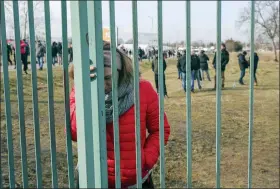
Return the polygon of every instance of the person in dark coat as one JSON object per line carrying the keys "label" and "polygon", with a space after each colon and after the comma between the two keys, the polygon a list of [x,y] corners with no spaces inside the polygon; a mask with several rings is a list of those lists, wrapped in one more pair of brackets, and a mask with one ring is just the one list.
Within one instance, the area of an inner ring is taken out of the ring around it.
{"label": "person in dark coat", "polygon": [[58,42],[57,49],[57,53],[58,57],[57,55],[58,64],[61,65],[62,65],[62,43],[60,42]]}
{"label": "person in dark coat", "polygon": [[238,56],[238,60],[240,69],[240,74],[239,83],[242,85],[244,85],[244,80],[243,82],[244,75],[245,77],[246,70],[248,67],[248,61],[246,59],[247,52],[245,50],[244,52],[239,54]]}
{"label": "person in dark coat", "polygon": [[55,42],[53,42],[52,47],[52,59],[53,65],[55,65],[58,51],[57,47],[57,43]]}
{"label": "person in dark coat", "polygon": [[199,57],[194,53],[196,52],[192,51],[191,58],[191,92],[194,92],[194,81],[197,80],[199,90],[200,89],[202,88],[200,82],[199,74],[200,66],[200,62]]}
{"label": "person in dark coat", "polygon": [[11,65],[12,65],[12,61],[11,61],[10,57],[12,54],[12,48],[10,44],[7,44],[7,57],[8,61],[10,64]]}
{"label": "person in dark coat", "polygon": [[[226,51],[226,46],[223,42],[221,45],[221,70],[222,84],[222,88],[224,88],[225,76],[224,71],[225,73],[226,65],[228,64],[229,60],[229,54],[227,50]],[[216,53],[215,53],[213,61],[213,63],[212,63],[216,73]],[[214,85],[214,89],[216,89],[216,74],[215,72],[214,82],[215,80]]]}
{"label": "person in dark coat", "polygon": [[203,81],[204,79],[204,72],[206,73],[208,81],[211,81],[209,71],[208,65],[209,57],[206,55],[204,50],[202,50],[199,56],[200,64],[200,68],[202,79]]}
{"label": "person in dark coat", "polygon": [[186,92],[186,52],[184,51],[185,53],[178,59],[177,66],[178,71],[179,71],[182,83],[182,87],[185,92]]}
{"label": "person in dark coat", "polygon": [[69,62],[73,62],[73,51],[72,44],[71,42],[68,49],[69,57],[70,55]]}
{"label": "person in dark coat", "polygon": [[[154,73],[154,77],[157,90],[157,93],[159,93],[158,80],[158,75],[159,77],[158,71],[159,73],[158,62],[158,57],[156,54],[155,57],[152,62],[152,70]],[[168,97],[167,92],[165,80],[165,73],[164,73],[166,69],[167,66],[166,63],[165,59],[167,58],[167,54],[165,53],[163,53],[163,80],[164,92],[164,96],[167,97]]]}
{"label": "person in dark coat", "polygon": [[[177,55],[177,56],[178,61],[181,57],[182,56],[180,52],[178,50]],[[178,70],[178,79],[181,79],[181,73],[179,69]]]}
{"label": "person in dark coat", "polygon": [[[258,84],[256,76],[256,72],[258,67],[259,57],[257,53],[255,51],[254,56],[254,81],[257,86]],[[249,64],[250,62],[250,56],[249,58]],[[250,67],[250,64],[249,65]]]}

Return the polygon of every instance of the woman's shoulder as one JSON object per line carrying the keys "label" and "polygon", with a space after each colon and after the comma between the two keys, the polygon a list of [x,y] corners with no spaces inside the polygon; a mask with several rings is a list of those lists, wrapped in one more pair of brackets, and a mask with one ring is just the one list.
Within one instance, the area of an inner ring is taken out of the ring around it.
{"label": "woman's shoulder", "polygon": [[144,79],[140,79],[139,83],[139,87],[142,88],[144,88],[148,90],[153,89],[152,84],[150,81]]}

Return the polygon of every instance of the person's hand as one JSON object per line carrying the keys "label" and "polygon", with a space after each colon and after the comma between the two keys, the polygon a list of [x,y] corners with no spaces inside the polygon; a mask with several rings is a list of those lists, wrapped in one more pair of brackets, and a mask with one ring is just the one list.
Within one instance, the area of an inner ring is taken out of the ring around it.
{"label": "person's hand", "polygon": [[91,72],[95,71],[96,67],[94,66],[90,66],[90,78],[93,79],[96,77],[96,74]]}

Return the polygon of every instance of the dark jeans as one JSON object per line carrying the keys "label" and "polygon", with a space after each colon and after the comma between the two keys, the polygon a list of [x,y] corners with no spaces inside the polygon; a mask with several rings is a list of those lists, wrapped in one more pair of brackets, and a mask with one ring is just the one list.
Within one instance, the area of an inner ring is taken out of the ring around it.
{"label": "dark jeans", "polygon": [[[159,93],[158,78],[158,74],[154,74],[156,87],[158,93]],[[165,74],[163,74],[163,81],[164,91],[164,95],[167,95],[167,92],[165,80]]]}
{"label": "dark jeans", "polygon": [[23,70],[26,71],[27,71],[28,66],[27,63],[27,55],[25,54],[21,54],[21,59],[24,66]]}
{"label": "dark jeans", "polygon": [[245,75],[246,71],[245,69],[242,69],[240,73],[240,77],[239,82],[242,83],[243,83],[243,79]]}

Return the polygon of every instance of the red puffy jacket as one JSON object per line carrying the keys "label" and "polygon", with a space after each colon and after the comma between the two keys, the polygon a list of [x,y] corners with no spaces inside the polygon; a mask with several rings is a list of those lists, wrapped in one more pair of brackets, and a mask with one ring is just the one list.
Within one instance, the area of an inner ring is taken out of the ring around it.
{"label": "red puffy jacket", "polygon": [[[141,134],[141,143],[142,151],[141,149],[142,161],[142,177],[144,178],[157,162],[159,155],[159,109],[158,96],[149,81],[141,80],[139,85],[140,97],[140,112]],[[136,158],[135,135],[135,130],[134,105],[128,111],[119,117],[120,150],[120,160],[121,178],[122,188],[136,184]],[[109,123],[106,128],[107,134],[107,146],[108,180],[109,187],[115,187],[115,171],[114,150],[113,123]],[[76,111],[75,98],[75,90],[73,87],[70,97],[70,108],[71,130],[72,140],[77,141]],[[165,144],[167,143],[170,133],[170,127],[166,115],[164,115],[164,136]],[[146,131],[148,131],[148,137]]]}

